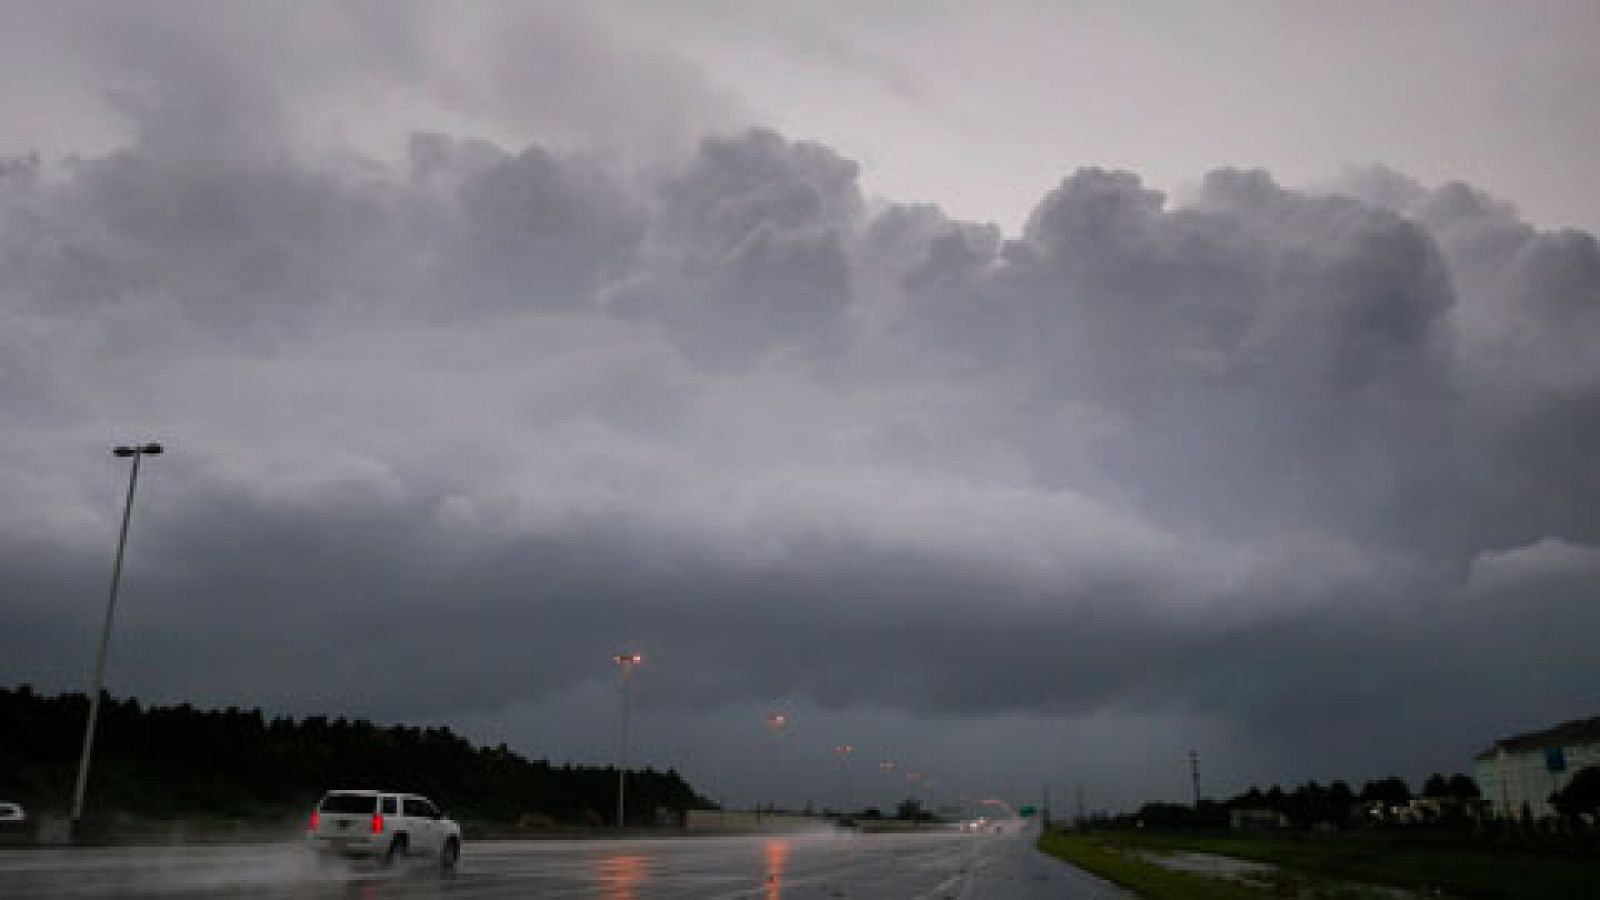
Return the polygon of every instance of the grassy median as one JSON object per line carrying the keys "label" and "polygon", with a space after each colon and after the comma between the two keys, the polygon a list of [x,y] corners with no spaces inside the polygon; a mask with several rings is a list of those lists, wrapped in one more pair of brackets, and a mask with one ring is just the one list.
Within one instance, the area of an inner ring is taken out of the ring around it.
{"label": "grassy median", "polygon": [[[1360,885],[1380,885],[1416,890],[1420,895],[1489,900],[1588,898],[1600,896],[1600,859],[1568,854],[1544,854],[1455,847],[1391,834],[1356,833],[1321,836],[1239,836],[1220,834],[1124,832],[1051,833],[1040,841],[1040,848],[1149,898],[1258,897],[1291,888],[1310,896],[1362,896]],[[1142,858],[1142,854],[1166,855],[1177,853],[1207,853],[1274,865],[1281,869],[1261,887],[1168,871]]]}
{"label": "grassy median", "polygon": [[1121,887],[1153,900],[1235,900],[1239,898],[1259,898],[1266,895],[1262,890],[1237,883],[1172,871],[1130,855],[1127,847],[1108,834],[1051,832],[1039,838],[1040,849]]}

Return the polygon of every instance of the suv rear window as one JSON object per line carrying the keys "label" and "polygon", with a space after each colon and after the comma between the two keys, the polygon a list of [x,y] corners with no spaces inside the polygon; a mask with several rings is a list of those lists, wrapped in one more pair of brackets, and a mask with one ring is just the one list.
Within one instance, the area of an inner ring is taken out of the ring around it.
{"label": "suv rear window", "polygon": [[342,794],[327,794],[323,799],[320,808],[322,812],[354,814],[371,814],[375,812],[377,799],[376,795]]}

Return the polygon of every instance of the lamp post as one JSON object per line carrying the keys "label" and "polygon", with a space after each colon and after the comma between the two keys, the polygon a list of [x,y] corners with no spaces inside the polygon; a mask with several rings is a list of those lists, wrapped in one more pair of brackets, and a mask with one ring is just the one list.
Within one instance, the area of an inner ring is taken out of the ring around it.
{"label": "lamp post", "polygon": [[906,781],[911,786],[913,806],[913,827],[918,827],[920,823],[920,818],[923,812],[921,790],[923,783],[923,775],[919,772],[906,772]]}
{"label": "lamp post", "polygon": [[[772,735],[772,783],[776,785],[781,775],[781,735],[783,730],[789,723],[789,718],[784,714],[775,712],[764,719],[764,724]],[[776,802],[769,802],[769,810],[776,812]]]}
{"label": "lamp post", "polygon": [[110,636],[118,594],[137,478],[142,457],[158,455],[163,452],[162,444],[152,443],[116,446],[112,452],[117,458],[132,458],[128,485],[99,645],[93,686],[71,810],[71,825],[75,832],[82,814],[101,695],[103,691]]}
{"label": "lamp post", "polygon": [[[878,768],[881,773],[885,775],[890,775],[895,771],[897,764],[894,760],[884,759],[878,763]],[[897,801],[897,796],[890,799]]]}
{"label": "lamp post", "polygon": [[853,750],[853,745],[836,745],[834,751],[839,760],[840,776],[840,794],[841,804],[839,814],[842,819],[848,814],[849,798],[850,791],[849,786],[848,759]]}
{"label": "lamp post", "polygon": [[616,827],[623,828],[625,821],[625,784],[628,743],[629,707],[629,690],[631,678],[634,668],[642,662],[642,655],[637,653],[618,653],[613,656],[613,661],[619,666],[620,720],[618,761],[617,816]]}

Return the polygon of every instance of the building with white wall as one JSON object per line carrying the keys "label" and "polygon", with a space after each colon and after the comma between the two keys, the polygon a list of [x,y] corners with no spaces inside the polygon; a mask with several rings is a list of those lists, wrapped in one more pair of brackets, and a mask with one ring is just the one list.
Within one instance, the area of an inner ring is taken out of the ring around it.
{"label": "building with white wall", "polygon": [[1545,730],[1518,735],[1497,741],[1475,757],[1475,776],[1484,799],[1495,817],[1537,819],[1556,815],[1548,796],[1564,787],[1579,770],[1600,764],[1600,717],[1566,722]]}

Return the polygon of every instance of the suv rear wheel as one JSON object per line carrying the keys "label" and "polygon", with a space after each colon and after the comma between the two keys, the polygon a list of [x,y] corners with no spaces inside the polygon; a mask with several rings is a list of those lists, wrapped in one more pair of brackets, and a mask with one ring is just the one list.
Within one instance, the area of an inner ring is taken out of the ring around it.
{"label": "suv rear wheel", "polygon": [[447,877],[452,877],[455,873],[459,864],[460,852],[460,842],[453,837],[447,840],[441,849],[439,861],[441,874]]}
{"label": "suv rear wheel", "polygon": [[392,841],[382,857],[381,864],[385,867],[391,866],[397,856],[404,856],[407,849],[407,840],[406,835],[402,834],[396,836]]}

